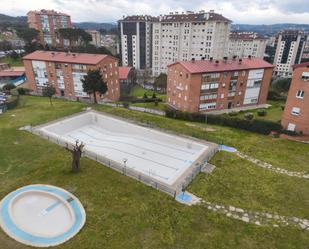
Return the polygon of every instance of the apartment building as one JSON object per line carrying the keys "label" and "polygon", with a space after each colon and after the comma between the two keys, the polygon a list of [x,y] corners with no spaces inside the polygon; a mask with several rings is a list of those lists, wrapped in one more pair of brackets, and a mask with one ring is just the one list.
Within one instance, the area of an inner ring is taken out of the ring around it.
{"label": "apartment building", "polygon": [[98,94],[97,97],[98,100],[110,100],[114,101],[119,100],[120,94],[118,60],[112,56],[100,54],[74,53],[57,52],[49,51],[39,51],[39,50],[23,57],[24,64],[29,87],[36,94],[42,94],[42,89],[50,84],[55,87],[57,96],[75,100],[83,98],[87,98],[91,97],[85,92],[83,90],[81,79],[86,75],[88,70],[100,69],[102,74],[103,80],[107,82],[108,92],[102,96]]}
{"label": "apartment building", "polygon": [[48,45],[50,47],[59,47],[61,48],[70,46],[70,41],[62,38],[56,31],[63,28],[72,28],[71,18],[68,14],[57,12],[53,10],[43,10],[38,11],[31,11],[27,13],[28,21],[29,28],[33,28],[39,30],[39,42],[44,46]]}
{"label": "apartment building", "polygon": [[124,18],[118,21],[120,32],[121,51],[122,63],[123,66],[132,66],[137,69],[141,69],[142,70],[151,68],[152,58],[152,28],[153,22],[157,20],[156,18],[149,16],[142,16],[137,15],[133,16],[122,17]]}
{"label": "apartment building", "polygon": [[188,12],[179,14],[178,12],[172,13],[164,16],[160,16],[158,21],[153,24],[153,48],[152,71],[153,75],[157,76],[161,73],[167,73],[167,65],[168,65],[177,61],[185,61],[193,59],[198,60],[203,58],[208,59],[221,59],[228,55],[228,44],[231,21],[223,16],[212,11],[208,12],[202,11],[196,13],[188,11]]}
{"label": "apartment building", "polygon": [[273,73],[278,76],[285,77],[292,77],[292,65],[300,63],[302,56],[306,40],[308,35],[306,32],[298,30],[285,30],[280,32],[276,38],[275,46],[276,50],[274,61],[275,68]]}
{"label": "apartment building", "polygon": [[95,30],[86,30],[86,32],[90,34],[92,38],[92,41],[89,43],[97,47],[100,47],[101,45],[101,35],[99,31]]}
{"label": "apartment building", "polygon": [[287,130],[305,134],[309,135],[309,108],[308,110],[309,104],[309,62],[299,64],[293,66],[293,76],[286,103],[282,119],[282,124],[283,128]]}
{"label": "apartment building", "polygon": [[252,57],[244,59],[233,59],[229,60],[226,58],[223,60],[200,60],[180,61],[168,66],[167,99],[168,105],[178,110],[192,112],[205,112],[231,109],[237,107],[254,107],[265,104],[272,75],[273,66],[261,59]]}
{"label": "apartment building", "polygon": [[309,35],[308,38],[306,42],[305,43],[304,49],[303,51],[302,60],[309,60]]}
{"label": "apartment building", "polygon": [[233,58],[231,57],[236,56],[240,58],[246,58],[250,56],[263,59],[265,53],[266,47],[268,40],[263,36],[257,33],[253,32],[231,32],[229,38],[228,53],[228,57]]}

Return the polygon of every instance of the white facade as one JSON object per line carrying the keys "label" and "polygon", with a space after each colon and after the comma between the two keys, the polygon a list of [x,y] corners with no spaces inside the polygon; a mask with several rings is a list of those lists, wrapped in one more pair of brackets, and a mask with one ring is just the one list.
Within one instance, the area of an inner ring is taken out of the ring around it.
{"label": "white facade", "polygon": [[[238,58],[246,58],[250,56],[263,59],[264,57],[265,52],[267,43],[267,39],[257,37],[255,38],[254,34],[246,34],[244,33],[242,38],[242,34],[236,37],[235,36],[231,36],[229,40],[228,57],[231,58],[236,55]],[[249,37],[247,39],[246,36],[248,36]]]}
{"label": "white facade", "polygon": [[213,19],[211,15],[218,15],[211,12],[209,13],[195,14],[198,18],[192,21],[191,19],[185,20],[186,15],[180,14],[178,18],[177,15],[172,15],[173,20],[169,19],[170,16],[161,17],[161,20],[153,24],[153,43],[152,47],[153,51],[152,64],[152,72],[154,76],[158,76],[161,73],[167,73],[167,65],[180,60],[190,60],[193,58],[199,60],[203,58],[208,59],[212,57],[215,59],[221,59],[228,55],[228,44],[230,29],[230,21],[226,19],[220,20]]}
{"label": "white facade", "polygon": [[254,104],[258,103],[259,96],[260,92],[261,84],[264,74],[264,69],[258,69],[256,70],[250,70],[249,73],[248,77],[247,86],[245,94],[244,102],[243,103],[244,105],[249,104]]}
{"label": "white facade", "polygon": [[38,87],[46,87],[48,84],[48,77],[46,68],[46,64],[45,61],[37,61],[33,60],[32,63],[32,65],[35,77],[35,80]]}

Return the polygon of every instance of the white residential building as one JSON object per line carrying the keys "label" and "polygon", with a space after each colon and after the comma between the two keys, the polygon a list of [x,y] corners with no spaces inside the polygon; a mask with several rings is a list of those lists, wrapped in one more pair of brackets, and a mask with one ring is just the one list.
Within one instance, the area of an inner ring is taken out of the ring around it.
{"label": "white residential building", "polygon": [[275,44],[276,50],[274,61],[275,69],[274,71],[275,75],[283,77],[291,77],[293,72],[292,67],[295,64],[300,64],[303,53],[308,34],[306,32],[298,30],[284,30],[278,34]]}
{"label": "white residential building", "polygon": [[250,56],[263,59],[265,54],[266,46],[268,41],[266,38],[259,34],[252,32],[231,32],[229,40],[229,42],[228,57],[233,58],[231,57],[236,56],[240,58],[247,58]]}
{"label": "white residential building", "polygon": [[231,21],[223,16],[212,11],[208,12],[201,11],[198,13],[188,12],[180,14],[177,12],[164,16],[160,16],[158,21],[153,23],[153,40],[152,49],[153,53],[152,58],[152,75],[157,76],[161,73],[167,73],[167,65],[177,61],[188,60],[194,59],[199,60],[203,58],[208,59],[221,59],[228,55],[228,44]]}

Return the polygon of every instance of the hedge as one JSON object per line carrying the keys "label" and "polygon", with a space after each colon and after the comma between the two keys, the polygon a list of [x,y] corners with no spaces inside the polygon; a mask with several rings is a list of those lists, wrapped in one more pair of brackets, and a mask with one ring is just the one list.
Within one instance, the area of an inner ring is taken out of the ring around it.
{"label": "hedge", "polygon": [[19,100],[19,95],[15,95],[17,96],[13,96],[4,104],[6,105],[8,110],[15,108],[18,104]]}
{"label": "hedge", "polygon": [[201,114],[203,113],[193,113],[177,111],[177,110],[168,109],[166,112],[166,116],[172,118],[196,122],[200,122],[225,126],[241,129],[253,132],[262,134],[267,135],[272,131],[281,132],[282,129],[281,124],[265,120],[255,119],[251,120],[247,120],[236,117],[232,117],[225,115]]}

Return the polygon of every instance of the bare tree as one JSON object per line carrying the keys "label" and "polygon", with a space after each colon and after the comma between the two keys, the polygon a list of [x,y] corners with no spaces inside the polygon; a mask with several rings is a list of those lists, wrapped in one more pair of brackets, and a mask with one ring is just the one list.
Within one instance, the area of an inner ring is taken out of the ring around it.
{"label": "bare tree", "polygon": [[83,149],[85,145],[81,142],[79,144],[79,142],[77,139],[76,142],[72,149],[70,149],[68,143],[66,143],[66,150],[68,150],[72,155],[72,172],[77,172],[79,170],[80,166],[80,159],[82,155]]}

